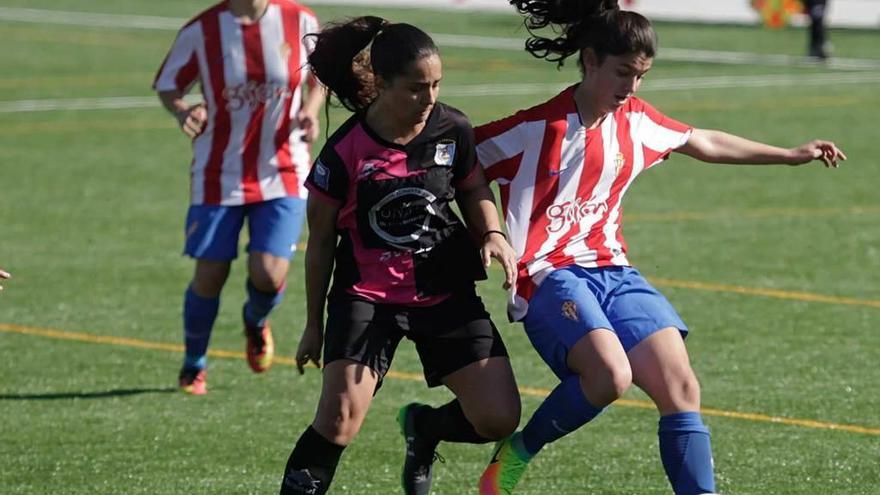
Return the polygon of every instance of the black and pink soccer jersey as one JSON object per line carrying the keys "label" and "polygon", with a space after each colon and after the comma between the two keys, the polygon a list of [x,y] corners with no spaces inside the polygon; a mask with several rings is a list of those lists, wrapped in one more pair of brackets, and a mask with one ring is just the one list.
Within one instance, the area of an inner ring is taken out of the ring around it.
{"label": "black and pink soccer jersey", "polygon": [[473,130],[465,115],[453,108],[438,102],[421,133],[406,145],[398,145],[384,140],[368,127],[362,115],[354,115],[329,138],[306,180],[306,187],[318,196],[341,206],[336,225],[341,238],[336,253],[336,265],[332,293],[338,294],[342,291],[374,302],[411,305],[431,305],[443,300],[453,291],[472,286],[474,280],[486,278],[477,249],[462,222],[453,211],[450,204],[456,197],[456,185],[476,170]]}

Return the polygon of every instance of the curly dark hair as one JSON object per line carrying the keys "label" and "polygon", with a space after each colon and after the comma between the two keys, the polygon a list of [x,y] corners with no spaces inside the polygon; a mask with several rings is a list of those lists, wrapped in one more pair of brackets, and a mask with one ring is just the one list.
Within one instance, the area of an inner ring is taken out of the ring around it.
{"label": "curly dark hair", "polygon": [[[651,57],[656,54],[657,39],[650,22],[640,14],[619,9],[618,0],[509,0],[519,13],[525,15],[524,24],[530,35],[524,47],[533,56],[557,63],[560,68],[568,57],[586,48],[592,48],[601,62],[608,55],[620,55],[639,52]],[[537,31],[550,27],[559,36],[553,37],[544,36]]]}

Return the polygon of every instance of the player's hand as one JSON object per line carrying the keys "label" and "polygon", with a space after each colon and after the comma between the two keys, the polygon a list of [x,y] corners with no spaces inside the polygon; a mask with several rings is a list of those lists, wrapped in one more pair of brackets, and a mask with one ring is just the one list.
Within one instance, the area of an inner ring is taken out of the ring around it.
{"label": "player's hand", "polygon": [[839,167],[839,161],[843,161],[847,159],[846,155],[831,141],[815,140],[790,150],[791,158],[790,165],[800,165],[816,160],[822,161],[826,167],[835,168]]}
{"label": "player's hand", "polygon": [[182,132],[192,139],[198,136],[202,131],[207,121],[208,114],[204,103],[199,103],[175,114]]}
{"label": "player's hand", "polygon": [[297,113],[296,122],[297,127],[304,132],[302,139],[305,142],[311,143],[316,141],[320,133],[319,122],[317,115],[301,110]]}
{"label": "player's hand", "polygon": [[[0,270],[0,280],[7,279],[11,278],[11,274],[1,269]],[[3,287],[1,284],[0,286],[0,291],[4,290],[3,289]]]}
{"label": "player's hand", "polygon": [[317,368],[321,368],[321,353],[323,345],[323,335],[322,331],[319,327],[311,325],[307,325],[303,332],[297,351],[295,359],[297,368],[300,374],[304,374],[305,367],[310,360]]}
{"label": "player's hand", "polygon": [[484,266],[488,268],[490,266],[492,257],[498,260],[505,272],[505,280],[503,284],[504,289],[508,289],[515,284],[517,275],[516,262],[516,255],[514,250],[509,244],[504,236],[499,233],[490,233],[484,237],[484,242],[481,252],[483,260]]}

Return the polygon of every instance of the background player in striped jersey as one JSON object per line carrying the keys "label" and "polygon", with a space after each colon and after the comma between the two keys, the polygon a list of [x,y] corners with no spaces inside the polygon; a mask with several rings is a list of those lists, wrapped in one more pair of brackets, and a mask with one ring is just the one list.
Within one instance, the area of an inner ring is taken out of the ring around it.
{"label": "background player in striped jersey", "polygon": [[[509,436],[519,422],[520,402],[507,353],[498,332],[475,291],[475,280],[485,278],[484,268],[494,256],[504,266],[507,287],[514,282],[514,254],[501,231],[491,191],[476,160],[472,127],[462,112],[437,101],[442,72],[438,49],[428,35],[412,25],[388,23],[377,17],[364,17],[323,30],[309,61],[315,73],[354,115],[329,138],[306,181],[311,193],[308,202],[309,239],[306,254],[307,324],[296,357],[301,372],[309,359],[319,365],[323,345],[323,388],[314,421],[300,436],[285,468],[281,494],[321,494],[327,491],[343,450],[357,434],[401,338],[414,340],[429,387],[444,385],[457,396],[439,409],[416,403],[402,407],[397,417],[407,444],[401,483],[406,494],[429,494],[435,450],[440,441],[480,443]],[[454,199],[467,222],[467,228],[450,207]],[[324,331],[324,299],[329,307]],[[333,286],[327,291],[334,264]],[[481,241],[482,259],[476,244]]]}
{"label": "background player in striped jersey", "polygon": [[789,150],[755,142],[719,131],[698,129],[670,119],[634,95],[653,60],[657,40],[649,21],[637,13],[620,11],[616,1],[546,0],[513,0],[530,30],[553,26],[562,34],[551,40],[533,34],[525,46],[532,55],[561,63],[567,57],[577,53],[583,80],[545,103],[476,129],[478,157],[489,179],[498,181],[512,247],[517,251],[519,275],[509,314],[522,322],[533,345],[561,381],[520,432],[501,442],[480,481],[481,494],[511,493],[531,459],[547,444],[584,425],[635,384],[648,393],[659,411],[660,456],[673,489],[677,495],[705,494],[715,490],[710,439],[700,415],[700,388],[682,339],[688,330],[670,303],[629,264],[620,225],[622,196],[640,172],[663,161],[673,150],[710,163],[800,165],[817,159],[834,168],[845,156],[833,143],[817,140]]}
{"label": "background player in striped jersey", "polygon": [[[307,193],[303,185],[310,164],[309,145],[318,135],[317,115],[325,96],[304,64],[310,48],[302,42],[305,35],[319,30],[315,15],[292,0],[225,0],[202,12],[182,28],[153,83],[163,105],[176,117],[184,133],[193,139],[193,158],[191,166],[191,203],[186,222],[186,254],[196,259],[195,275],[185,293],[184,308],[185,359],[179,376],[180,389],[193,394],[206,394],[206,356],[208,343],[219,305],[219,296],[229,273],[231,261],[237,257],[239,233],[246,218],[249,231],[247,297],[243,312],[248,363],[254,372],[263,372],[270,367],[275,348],[267,316],[282,300],[289,263],[301,230]],[[198,80],[205,101],[192,106],[182,98]]]}

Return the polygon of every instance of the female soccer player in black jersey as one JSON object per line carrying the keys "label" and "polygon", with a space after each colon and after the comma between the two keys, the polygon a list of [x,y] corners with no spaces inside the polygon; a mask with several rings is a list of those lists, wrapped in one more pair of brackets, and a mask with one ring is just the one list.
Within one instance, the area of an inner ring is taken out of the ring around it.
{"label": "female soccer player in black jersey", "polygon": [[[475,280],[483,279],[491,257],[498,259],[506,273],[506,287],[514,283],[514,254],[500,228],[493,197],[475,157],[473,130],[463,113],[437,101],[441,77],[439,50],[428,35],[409,24],[393,24],[377,17],[364,17],[330,27],[316,36],[316,48],[308,60],[316,75],[354,115],[329,138],[307,179],[309,238],[306,257],[307,322],[296,357],[300,372],[309,360],[319,365],[323,346],[323,387],[314,422],[301,435],[287,463],[281,494],[321,494],[327,491],[342,452],[358,432],[402,336],[415,342],[428,386],[446,385],[457,398],[438,408],[415,403],[402,407],[397,417],[407,445],[401,484],[407,494],[429,494],[435,448],[440,441],[481,443],[511,435],[519,421],[520,402],[509,360],[500,336],[475,291]],[[453,200],[459,205],[467,227],[450,208]],[[328,305],[326,327],[324,320],[325,299]]]}

